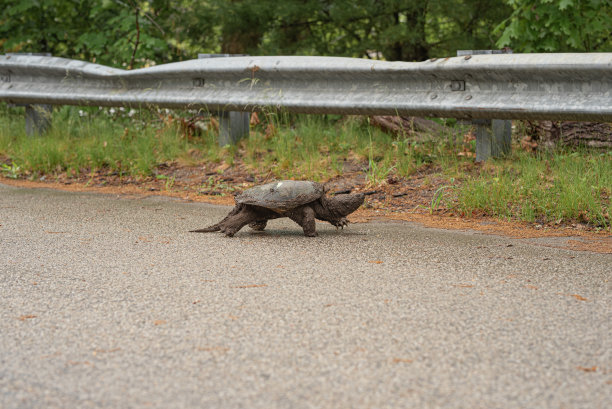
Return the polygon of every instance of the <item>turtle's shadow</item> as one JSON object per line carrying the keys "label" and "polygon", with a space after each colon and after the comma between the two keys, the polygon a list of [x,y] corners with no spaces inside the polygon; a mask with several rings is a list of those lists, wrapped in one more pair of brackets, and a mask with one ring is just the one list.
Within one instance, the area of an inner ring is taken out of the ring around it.
{"label": "turtle's shadow", "polygon": [[309,237],[305,236],[302,230],[296,229],[287,230],[279,229],[267,229],[263,231],[257,231],[253,230],[249,231],[244,231],[237,233],[235,237],[244,236],[257,237],[257,236],[269,238],[276,237],[302,237],[315,240],[320,237],[330,237],[353,236],[361,236],[366,234],[363,232],[357,231],[337,230],[329,229],[317,230],[318,236],[316,237]]}

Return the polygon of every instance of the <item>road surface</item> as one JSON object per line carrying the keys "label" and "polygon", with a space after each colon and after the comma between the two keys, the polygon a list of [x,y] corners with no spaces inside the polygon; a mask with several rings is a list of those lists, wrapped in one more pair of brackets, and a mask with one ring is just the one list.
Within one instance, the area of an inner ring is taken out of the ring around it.
{"label": "road surface", "polygon": [[270,221],[267,233],[240,232],[233,238],[187,232],[220,220],[229,208],[155,197],[135,198],[0,186],[0,408],[26,408],[609,408],[612,401],[611,255],[546,247],[542,242],[460,231],[446,231],[403,222],[353,224],[343,231],[318,223],[319,238],[305,238],[298,226],[287,220]]}

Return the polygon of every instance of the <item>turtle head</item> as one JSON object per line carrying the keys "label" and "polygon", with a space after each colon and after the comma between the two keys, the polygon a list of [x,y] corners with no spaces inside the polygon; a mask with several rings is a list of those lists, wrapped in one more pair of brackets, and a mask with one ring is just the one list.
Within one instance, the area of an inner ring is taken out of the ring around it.
{"label": "turtle head", "polygon": [[352,213],[356,210],[363,204],[365,197],[364,193],[358,193],[354,194],[340,194],[330,197],[328,197],[326,202],[327,208],[330,212],[338,217],[344,217]]}

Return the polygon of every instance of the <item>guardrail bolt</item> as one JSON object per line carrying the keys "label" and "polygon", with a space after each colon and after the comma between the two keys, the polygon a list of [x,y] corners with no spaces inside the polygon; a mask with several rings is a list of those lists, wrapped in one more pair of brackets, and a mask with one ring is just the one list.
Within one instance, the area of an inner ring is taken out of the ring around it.
{"label": "guardrail bolt", "polygon": [[[500,157],[511,152],[511,144],[512,122],[509,120],[487,119],[479,119],[470,121],[476,128],[475,132],[476,136],[476,162],[485,161],[491,157]],[[465,61],[470,59],[472,55],[493,54],[511,54],[512,50],[508,48],[500,50],[457,50],[457,56],[464,56]],[[464,100],[470,100],[473,96],[467,95]]]}
{"label": "guardrail bolt", "polygon": [[[250,116],[250,112],[232,111],[219,111],[219,135],[218,142],[219,146],[231,145],[236,144],[241,138],[249,136]],[[247,56],[247,54],[198,54],[198,59],[207,58],[221,58]],[[205,82],[204,79],[198,79],[197,84],[194,78],[194,87],[199,86],[204,86]]]}
{"label": "guardrail bolt", "polygon": [[452,80],[451,83],[451,91],[465,91],[465,81],[461,80]]}

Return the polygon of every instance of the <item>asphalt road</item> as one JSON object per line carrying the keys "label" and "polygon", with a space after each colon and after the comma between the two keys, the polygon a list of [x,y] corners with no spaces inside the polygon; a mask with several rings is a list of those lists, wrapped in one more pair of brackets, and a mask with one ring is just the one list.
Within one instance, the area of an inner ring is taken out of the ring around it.
{"label": "asphalt road", "polygon": [[121,198],[113,196],[0,186],[0,408],[389,408],[609,408],[612,402],[611,276],[612,256],[547,247],[531,241],[467,232],[432,229],[404,222],[355,224],[342,231],[318,223],[319,238],[305,238],[299,227],[286,220],[271,221],[266,234],[250,233],[247,228],[230,239],[218,234],[187,233],[221,219],[229,208],[157,198]]}

